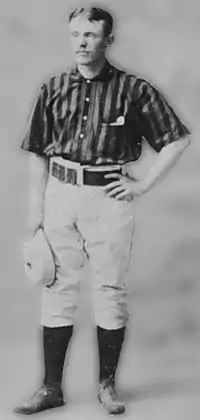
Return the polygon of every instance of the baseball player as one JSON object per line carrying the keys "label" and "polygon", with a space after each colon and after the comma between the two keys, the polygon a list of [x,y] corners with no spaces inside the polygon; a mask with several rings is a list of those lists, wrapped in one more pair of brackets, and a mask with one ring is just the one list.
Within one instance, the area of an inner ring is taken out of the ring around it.
{"label": "baseball player", "polygon": [[[118,69],[109,62],[106,54],[114,39],[113,32],[113,18],[107,11],[97,8],[76,8],[69,17],[69,29],[70,39],[76,62],[70,69],[46,81],[41,87],[33,111],[28,132],[23,141],[22,148],[30,152],[31,184],[29,224],[32,236],[42,227],[52,249],[56,271],[55,279],[51,285],[45,285],[42,290],[42,299],[41,322],[43,337],[44,359],[44,376],[41,386],[29,400],[14,410],[18,413],[31,414],[63,405],[62,379],[65,356],[73,332],[74,318],[79,279],[86,258],[89,259],[93,277],[93,301],[99,353],[99,400],[109,414],[119,414],[125,411],[124,405],[118,397],[115,385],[116,372],[125,335],[128,318],[127,303],[128,286],[127,275],[134,230],[134,197],[146,193],[176,162],[189,143],[189,131],[160,92],[146,80]],[[143,138],[158,154],[156,161],[143,180],[136,180],[128,174],[127,168],[140,157]]]}

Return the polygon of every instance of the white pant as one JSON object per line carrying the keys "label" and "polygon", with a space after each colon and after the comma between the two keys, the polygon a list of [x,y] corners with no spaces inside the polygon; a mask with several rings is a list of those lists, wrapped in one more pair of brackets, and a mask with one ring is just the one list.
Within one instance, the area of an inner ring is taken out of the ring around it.
{"label": "white pant", "polygon": [[76,186],[62,183],[50,175],[46,193],[46,204],[44,228],[55,256],[56,270],[56,279],[52,287],[43,287],[42,300],[42,316],[41,323],[46,326],[55,327],[73,324],[79,280],[86,256],[89,258],[93,276],[93,297],[95,320],[96,324],[107,329],[115,329],[123,327],[128,320],[127,301],[128,284],[126,274],[128,270],[133,237],[134,222],[133,211],[133,202],[119,201],[108,197],[101,187],[91,186]]}

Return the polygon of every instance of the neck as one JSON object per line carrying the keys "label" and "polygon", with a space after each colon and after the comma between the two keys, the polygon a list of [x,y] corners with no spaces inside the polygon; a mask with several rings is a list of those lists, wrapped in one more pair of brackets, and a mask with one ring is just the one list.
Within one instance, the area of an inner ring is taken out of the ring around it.
{"label": "neck", "polygon": [[98,75],[101,71],[104,66],[106,60],[105,56],[99,60],[88,65],[86,65],[78,64],[78,69],[81,74],[84,78],[91,79]]}

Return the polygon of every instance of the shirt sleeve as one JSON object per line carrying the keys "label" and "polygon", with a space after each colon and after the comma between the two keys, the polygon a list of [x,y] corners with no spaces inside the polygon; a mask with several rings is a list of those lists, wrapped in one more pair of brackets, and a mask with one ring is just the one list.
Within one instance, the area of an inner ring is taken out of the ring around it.
{"label": "shirt sleeve", "polygon": [[140,79],[138,89],[137,107],[138,113],[138,119],[140,123],[140,130],[142,134],[154,150],[158,152],[165,146],[177,140],[190,134],[190,132],[180,119],[161,93],[147,81]]}
{"label": "shirt sleeve", "polygon": [[48,119],[47,98],[48,94],[45,84],[41,88],[35,103],[30,120],[27,133],[23,139],[21,146],[21,148],[27,151],[32,152],[38,155],[43,156],[44,154],[44,150],[46,146],[49,142],[49,124]]}

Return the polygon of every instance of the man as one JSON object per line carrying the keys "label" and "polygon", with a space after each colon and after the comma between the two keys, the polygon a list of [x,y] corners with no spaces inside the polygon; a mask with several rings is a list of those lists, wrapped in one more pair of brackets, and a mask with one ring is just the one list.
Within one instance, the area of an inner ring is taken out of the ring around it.
{"label": "man", "polygon": [[[58,76],[52,78],[43,84],[33,112],[28,133],[23,142],[22,148],[31,152],[31,183],[30,228],[33,236],[39,228],[44,229],[55,258],[56,276],[54,283],[43,288],[41,325],[43,329],[44,363],[45,372],[42,387],[25,403],[14,411],[23,414],[36,413],[46,409],[63,405],[62,381],[63,367],[67,348],[73,332],[74,314],[76,307],[76,294],[85,256],[89,258],[93,274],[93,285],[94,307],[99,353],[99,400],[109,414],[119,414],[125,412],[124,404],[118,399],[115,386],[115,377],[128,319],[126,298],[128,290],[126,275],[128,268],[134,228],[134,213],[133,198],[145,193],[173,166],[189,143],[187,136],[189,132],[163,97],[151,84],[144,80],[117,69],[106,60],[106,52],[113,42],[113,20],[110,14],[103,10],[95,8],[76,9],[70,16],[69,21],[70,38],[76,62],[76,66]],[[127,174],[127,164],[140,158],[143,137],[159,153],[156,162],[143,180],[135,180]]]}

